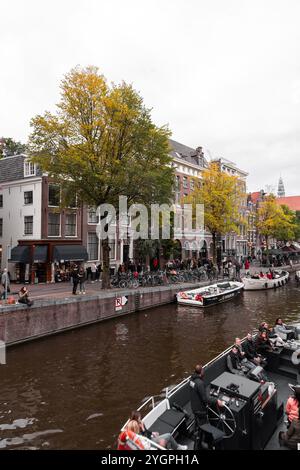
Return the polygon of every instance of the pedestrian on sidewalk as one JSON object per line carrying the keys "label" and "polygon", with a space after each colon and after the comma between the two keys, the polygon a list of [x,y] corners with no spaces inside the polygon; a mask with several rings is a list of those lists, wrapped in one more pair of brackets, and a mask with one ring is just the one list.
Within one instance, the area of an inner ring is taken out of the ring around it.
{"label": "pedestrian on sidewalk", "polygon": [[92,281],[90,282],[94,283],[96,279],[97,268],[96,263],[92,263],[91,265],[91,269]]}
{"label": "pedestrian on sidewalk", "polygon": [[239,282],[240,280],[240,276],[241,266],[238,260],[236,263],[235,269],[236,267],[236,278]]}
{"label": "pedestrian on sidewalk", "polygon": [[84,294],[86,293],[85,288],[85,283],[86,279],[85,270],[83,267],[80,267],[78,275],[79,283],[79,290],[80,294]]}
{"label": "pedestrian on sidewalk", "polygon": [[79,281],[79,272],[77,264],[76,266],[75,264],[72,271],[72,275],[73,289],[72,294],[75,295],[77,294],[77,289]]}
{"label": "pedestrian on sidewalk", "polygon": [[6,267],[5,269],[4,267],[3,273],[1,277],[1,283],[4,289],[4,292],[10,293],[10,277],[8,272]]}

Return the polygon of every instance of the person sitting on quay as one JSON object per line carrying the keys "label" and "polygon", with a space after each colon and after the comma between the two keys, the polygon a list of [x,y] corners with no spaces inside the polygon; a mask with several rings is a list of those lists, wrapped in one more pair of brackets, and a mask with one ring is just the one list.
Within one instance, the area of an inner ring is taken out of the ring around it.
{"label": "person sitting on quay", "polygon": [[21,288],[18,295],[18,302],[22,304],[26,304],[29,308],[30,307],[33,305],[33,300],[32,302],[29,298],[29,292],[28,290],[25,286]]}

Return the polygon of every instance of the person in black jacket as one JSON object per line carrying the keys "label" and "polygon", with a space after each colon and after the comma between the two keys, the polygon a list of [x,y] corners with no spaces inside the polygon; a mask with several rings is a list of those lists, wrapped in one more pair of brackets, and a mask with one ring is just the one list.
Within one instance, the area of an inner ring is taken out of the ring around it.
{"label": "person in black jacket", "polygon": [[198,429],[202,424],[206,423],[207,411],[207,405],[216,405],[216,404],[220,407],[224,407],[224,402],[208,395],[203,379],[204,377],[204,371],[202,365],[196,365],[195,370],[191,377],[189,382],[190,388],[190,393],[191,405],[193,413],[195,417],[196,429]]}
{"label": "person in black jacket", "polygon": [[258,353],[256,349],[256,345],[253,337],[251,333],[247,333],[247,339],[243,342],[242,347],[243,350],[245,354],[245,357],[250,361],[258,365],[262,365],[266,362],[263,357],[259,354]]}
{"label": "person in black jacket", "polygon": [[76,265],[73,266],[72,275],[73,287],[72,294],[75,295],[77,294],[77,289],[79,282],[79,273],[78,266]]}
{"label": "person in black jacket", "polygon": [[268,338],[267,335],[266,331],[262,331],[259,335],[258,333],[256,340],[255,345],[257,352],[261,354],[265,354],[266,352],[271,351],[275,348],[274,347]]}

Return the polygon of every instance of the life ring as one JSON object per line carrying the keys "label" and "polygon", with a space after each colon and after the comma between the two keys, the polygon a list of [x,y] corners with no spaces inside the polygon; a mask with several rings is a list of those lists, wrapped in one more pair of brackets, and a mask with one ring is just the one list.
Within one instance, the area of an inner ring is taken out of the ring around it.
{"label": "life ring", "polygon": [[128,430],[124,430],[126,431],[121,432],[118,438],[118,445],[117,450],[145,450],[146,448],[142,441],[141,437],[137,434],[132,431]]}
{"label": "life ring", "polygon": [[291,357],[291,360],[294,365],[299,365],[300,363],[300,349],[299,349],[295,351],[294,351]]}
{"label": "life ring", "polygon": [[184,292],[180,292],[179,295],[181,299],[188,299],[188,295]]}

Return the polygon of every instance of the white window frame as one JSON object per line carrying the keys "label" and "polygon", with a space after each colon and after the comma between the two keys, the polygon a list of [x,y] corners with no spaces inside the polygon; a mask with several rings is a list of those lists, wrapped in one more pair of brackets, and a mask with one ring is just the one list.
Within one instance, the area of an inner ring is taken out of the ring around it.
{"label": "white window frame", "polygon": [[[77,233],[78,221],[77,213],[67,213],[65,216],[65,237],[68,238],[75,238],[77,237]],[[70,215],[74,215],[75,217],[75,234],[73,235],[68,235],[66,234],[66,230],[67,224],[66,223],[67,217]]]}
{"label": "white window frame", "polygon": [[25,160],[24,163],[24,177],[28,177],[35,176],[36,174],[36,164],[28,160]]}
{"label": "white window frame", "polygon": [[97,248],[97,258],[95,259],[88,259],[88,262],[95,262],[99,260],[99,253],[100,241],[98,237],[96,232],[88,232],[87,237],[87,249],[88,255],[90,255],[89,250],[89,235],[91,234],[95,234],[96,239],[98,239]]}
{"label": "white window frame", "polygon": [[[61,237],[61,213],[49,212],[48,213],[47,228],[47,232],[48,238],[57,238]],[[58,214],[59,216],[59,235],[49,235],[49,215],[51,214]]]}
{"label": "white window frame", "polygon": [[[34,217],[31,215],[28,215],[24,216],[24,236],[32,236],[34,232],[34,225],[33,227],[34,221]],[[31,233],[27,233],[25,232],[25,228],[26,222],[25,224],[25,219],[29,217],[33,218],[32,219],[32,231]]]}

